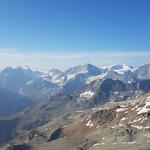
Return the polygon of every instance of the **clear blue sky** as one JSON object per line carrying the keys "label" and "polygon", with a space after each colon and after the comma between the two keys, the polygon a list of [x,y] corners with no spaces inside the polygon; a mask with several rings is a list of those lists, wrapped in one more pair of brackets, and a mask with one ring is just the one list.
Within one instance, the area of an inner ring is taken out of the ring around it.
{"label": "clear blue sky", "polygon": [[[36,69],[48,69],[52,67],[60,68],[64,68],[83,63],[93,63],[97,65],[109,65],[113,63],[125,63],[133,65],[137,65],[150,62],[150,0],[0,0],[0,69],[8,65],[28,65]],[[34,54],[38,51],[41,54]]]}
{"label": "clear blue sky", "polygon": [[150,0],[0,0],[0,48],[15,48],[25,50],[38,50],[61,51],[88,51],[95,50],[93,51],[108,50],[132,50],[130,51],[139,50],[143,50],[147,51],[150,50]]}

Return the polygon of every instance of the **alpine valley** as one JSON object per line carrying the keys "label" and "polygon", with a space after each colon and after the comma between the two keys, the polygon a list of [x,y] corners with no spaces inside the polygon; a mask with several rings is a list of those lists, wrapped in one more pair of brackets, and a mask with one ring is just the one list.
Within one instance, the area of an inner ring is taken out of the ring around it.
{"label": "alpine valley", "polygon": [[32,70],[28,67],[8,67],[0,71],[0,149],[3,150],[110,150],[114,149],[117,150],[124,149],[133,150],[150,150],[150,64],[145,64],[135,68],[131,66],[123,64],[114,65],[107,67],[98,67],[91,64],[85,64],[76,66],[65,71],[61,71],[57,69],[53,69],[46,73]]}

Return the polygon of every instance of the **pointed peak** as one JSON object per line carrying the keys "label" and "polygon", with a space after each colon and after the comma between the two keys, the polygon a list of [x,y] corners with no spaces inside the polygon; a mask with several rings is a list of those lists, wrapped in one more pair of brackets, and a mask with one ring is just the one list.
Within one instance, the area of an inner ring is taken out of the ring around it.
{"label": "pointed peak", "polygon": [[96,74],[97,75],[101,73],[101,69],[91,64],[87,63],[85,64],[79,65],[69,69],[65,72],[68,74],[74,74],[85,73],[94,74],[95,75]]}
{"label": "pointed peak", "polygon": [[82,64],[81,66],[92,67],[97,67],[89,63],[84,63],[86,64]]}
{"label": "pointed peak", "polygon": [[52,74],[61,74],[63,72],[61,70],[57,69],[51,69],[49,72],[50,76]]}

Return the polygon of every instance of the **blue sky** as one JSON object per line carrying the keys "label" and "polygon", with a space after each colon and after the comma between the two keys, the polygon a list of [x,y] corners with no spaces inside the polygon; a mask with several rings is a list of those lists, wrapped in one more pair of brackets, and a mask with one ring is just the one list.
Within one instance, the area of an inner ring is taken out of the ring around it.
{"label": "blue sky", "polygon": [[[13,64],[14,55],[23,56],[31,56],[31,54],[33,59],[29,64],[28,61],[18,62],[18,65],[29,65],[37,69],[41,68],[36,63],[45,59],[43,57],[48,55],[54,62],[53,63],[48,59],[43,64],[43,68],[46,69],[53,67],[64,68],[75,65],[79,63],[89,62],[94,63],[97,65],[108,65],[111,63],[122,63],[122,59],[118,59],[118,54],[122,53],[122,55],[126,54],[124,59],[124,63],[130,63],[134,65],[138,65],[142,63],[150,62],[149,58],[150,44],[150,0],[0,0],[0,63],[0,67],[3,67],[7,65],[17,65],[17,62]],[[112,61],[103,60],[102,55],[109,55],[112,54],[113,58],[108,57]],[[65,62],[64,59],[65,56],[71,58],[77,55],[78,59],[75,57],[73,62],[72,60]],[[8,59],[7,63],[1,60],[5,51],[5,60]],[[100,56],[96,63],[91,57]],[[55,55],[58,59],[60,64],[51,58]],[[147,55],[139,57],[139,52]],[[12,62],[8,61],[12,58]],[[37,57],[37,52],[39,56]],[[131,54],[133,55],[131,59]],[[49,63],[49,65],[45,64]]]}

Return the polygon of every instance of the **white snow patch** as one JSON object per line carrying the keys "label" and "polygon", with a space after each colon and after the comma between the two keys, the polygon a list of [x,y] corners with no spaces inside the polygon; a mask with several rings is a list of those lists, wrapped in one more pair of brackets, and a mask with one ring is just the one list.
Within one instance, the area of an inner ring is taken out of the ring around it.
{"label": "white snow patch", "polygon": [[68,126],[69,125],[65,125],[60,128],[64,128]]}
{"label": "white snow patch", "polygon": [[90,91],[85,91],[84,93],[80,94],[80,97],[83,98],[90,98],[94,96],[94,92]]}
{"label": "white snow patch", "polygon": [[95,128],[99,128],[100,126],[99,125]]}
{"label": "white snow patch", "polygon": [[121,120],[121,121],[125,121],[126,119],[124,116]]}
{"label": "white snow patch", "polygon": [[131,142],[122,142],[119,144],[128,144],[126,143],[131,144],[135,144],[137,142],[135,141]]}
{"label": "white snow patch", "polygon": [[120,67],[122,68],[116,69],[113,70],[119,74],[123,74],[122,75],[126,72],[128,71],[132,71],[132,68],[131,67],[124,64]]}
{"label": "white snow patch", "polygon": [[102,139],[103,140],[105,140],[104,136]]}
{"label": "white snow patch", "polygon": [[138,107],[138,105],[137,105],[130,110],[136,110]]}
{"label": "white snow patch", "polygon": [[89,120],[86,124],[86,126],[91,128],[92,127],[95,125],[90,121],[92,120]]}
{"label": "white snow patch", "polygon": [[141,124],[142,123],[146,120],[147,120],[147,118],[143,118],[143,120],[141,120]]}
{"label": "white snow patch", "polygon": [[133,123],[141,121],[143,118],[139,118],[134,120],[133,119]]}
{"label": "white snow patch", "polygon": [[120,123],[119,122],[119,126],[122,127],[125,125]]}
{"label": "white snow patch", "polygon": [[122,108],[126,108],[127,106],[123,104],[119,106]]}
{"label": "white snow patch", "polygon": [[143,129],[144,127],[143,126],[135,125],[130,125],[133,127],[139,129]]}
{"label": "white snow patch", "polygon": [[97,143],[93,145],[93,147],[101,145],[104,145],[106,143]]}
{"label": "white snow patch", "polygon": [[150,126],[146,126],[146,127],[143,128],[145,129],[150,129]]}
{"label": "white snow patch", "polygon": [[118,92],[114,92],[114,95],[118,95],[120,93]]}
{"label": "white snow patch", "polygon": [[127,108],[120,108],[116,109],[116,112],[122,112],[127,110]]}
{"label": "white snow patch", "polygon": [[127,111],[124,113],[127,114],[129,112]]}

